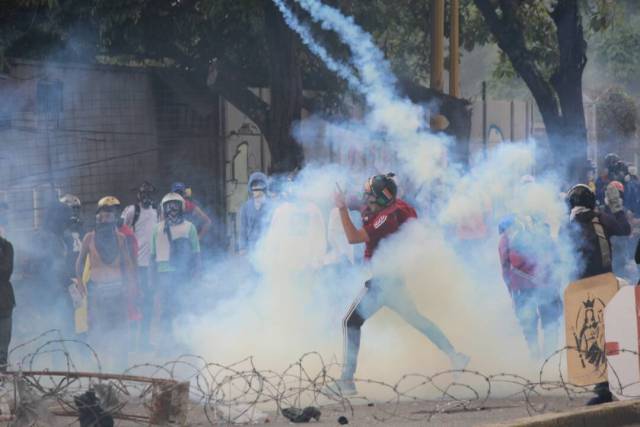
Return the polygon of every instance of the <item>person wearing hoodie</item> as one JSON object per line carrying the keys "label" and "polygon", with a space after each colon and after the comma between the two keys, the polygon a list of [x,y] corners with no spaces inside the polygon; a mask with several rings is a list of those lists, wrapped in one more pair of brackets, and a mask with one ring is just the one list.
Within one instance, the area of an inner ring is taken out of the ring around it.
{"label": "person wearing hoodie", "polygon": [[[583,184],[579,184],[570,189],[567,195],[570,211],[570,221],[567,230],[562,231],[574,242],[577,253],[576,258],[578,262],[577,280],[612,272],[613,249],[611,242],[611,236],[629,236],[631,228],[624,211],[622,198],[618,189],[615,185],[607,185],[605,192],[605,201],[610,213],[596,211],[596,196],[589,187]],[[612,395],[607,381],[596,385],[594,389],[596,396],[589,401],[588,406],[612,401]]]}
{"label": "person wearing hoodie", "polygon": [[241,208],[240,215],[240,233],[238,245],[239,252],[242,254],[251,251],[259,239],[269,221],[270,210],[268,205],[267,190],[268,178],[263,172],[255,172],[250,175],[248,183],[248,199]]}

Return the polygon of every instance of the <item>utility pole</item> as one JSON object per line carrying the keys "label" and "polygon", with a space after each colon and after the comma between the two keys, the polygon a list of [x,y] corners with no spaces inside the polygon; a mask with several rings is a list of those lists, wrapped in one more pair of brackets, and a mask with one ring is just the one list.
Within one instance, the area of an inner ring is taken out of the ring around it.
{"label": "utility pole", "polygon": [[486,83],[484,80],[482,83],[482,141],[483,153],[485,159],[487,155],[487,106],[486,87]]}
{"label": "utility pole", "polygon": [[[444,25],[445,9],[444,0],[431,0],[431,58],[430,85],[431,89],[435,90],[442,93],[444,88],[443,73],[444,75]],[[440,114],[432,115],[430,126],[435,131],[443,130],[446,126],[446,118]]]}
{"label": "utility pole", "polygon": [[459,0],[451,0],[450,7],[450,24],[451,22],[449,45],[450,57],[449,90],[449,95],[458,98],[460,97],[460,80],[459,49]]}

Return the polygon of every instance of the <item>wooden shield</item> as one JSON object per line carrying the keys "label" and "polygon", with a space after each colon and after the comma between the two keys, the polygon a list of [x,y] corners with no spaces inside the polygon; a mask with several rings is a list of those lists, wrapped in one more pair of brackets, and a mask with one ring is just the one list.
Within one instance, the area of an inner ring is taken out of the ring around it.
{"label": "wooden shield", "polygon": [[608,365],[608,378],[612,393],[620,400],[640,398],[640,359],[638,355],[639,347],[640,316],[638,310],[640,299],[640,287],[634,286],[626,286],[621,288],[608,304],[605,310],[605,349]]}
{"label": "wooden shield", "polygon": [[564,295],[564,300],[566,335],[566,345],[570,348],[567,352],[567,365],[569,382],[576,385],[585,386],[607,381],[607,366],[605,350],[604,315],[605,307],[617,292],[619,287],[617,279],[613,273],[607,273],[572,282],[566,289]]}

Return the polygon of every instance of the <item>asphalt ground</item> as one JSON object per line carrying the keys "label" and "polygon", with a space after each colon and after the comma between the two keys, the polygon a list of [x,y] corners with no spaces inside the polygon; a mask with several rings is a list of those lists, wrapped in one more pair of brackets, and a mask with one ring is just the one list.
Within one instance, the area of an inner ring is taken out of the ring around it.
{"label": "asphalt ground", "polygon": [[[583,407],[588,397],[569,400],[567,397],[534,397],[529,399],[529,405],[541,412],[527,411],[527,405],[524,399],[489,399],[483,407],[467,410],[454,404],[443,413],[435,409],[444,407],[442,401],[427,401],[392,404],[358,404],[357,399],[352,402],[353,413],[338,405],[320,407],[321,415],[319,421],[311,421],[307,425],[320,426],[339,426],[338,417],[346,417],[350,426],[367,426],[378,425],[403,427],[416,426],[448,426],[452,427],[477,426],[518,419],[541,413],[557,413]],[[186,426],[212,426],[201,407],[193,405],[190,409]],[[292,426],[291,422],[274,412],[266,412],[268,422],[250,425],[271,427]],[[57,416],[47,421],[47,425],[54,427],[68,426],[74,422],[74,418]],[[116,420],[116,426],[128,427],[141,426],[138,422]],[[229,425],[221,422],[220,425]]]}

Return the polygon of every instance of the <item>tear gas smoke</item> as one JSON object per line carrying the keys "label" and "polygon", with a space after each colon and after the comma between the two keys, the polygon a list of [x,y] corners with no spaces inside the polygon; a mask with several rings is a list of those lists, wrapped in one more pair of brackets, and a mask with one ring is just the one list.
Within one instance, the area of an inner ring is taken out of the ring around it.
{"label": "tear gas smoke", "polygon": [[[186,315],[182,320],[182,337],[197,353],[222,362],[238,360],[252,353],[259,366],[277,369],[289,363],[301,352],[315,350],[341,358],[341,318],[370,273],[399,275],[406,281],[420,311],[440,326],[457,349],[472,356],[471,368],[489,371],[512,371],[535,377],[540,364],[530,359],[499,270],[497,224],[502,214],[515,213],[540,217],[556,232],[566,215],[557,180],[550,174],[526,185],[520,179],[535,168],[536,144],[524,143],[500,146],[465,173],[447,162],[448,137],[429,132],[427,111],[399,95],[388,63],[369,35],[334,8],[313,0],[298,0],[298,5],[324,30],[334,31],[353,53],[348,65],[332,57],[313,37],[311,28],[303,23],[282,0],[274,0],[289,26],[299,34],[304,43],[366,100],[367,114],[360,120],[328,121],[318,115],[301,121],[294,131],[300,144],[357,149],[377,157],[370,169],[310,161],[290,185],[289,195],[278,204],[272,223],[251,255],[253,272],[237,282],[240,289],[252,289],[220,302],[205,315]],[[400,232],[384,241],[368,267],[326,263],[325,223],[336,181],[356,192],[366,176],[391,170],[397,174],[406,198],[415,202],[422,218],[403,227]],[[365,324],[357,377],[392,380],[409,371],[432,372],[451,368],[447,359],[434,345],[385,309]],[[480,216],[489,229],[487,239],[470,243],[456,239],[456,228]],[[566,283],[571,271],[568,246],[563,244],[554,276]],[[216,282],[238,280],[237,275],[221,274],[210,268],[208,288],[214,290]]]}
{"label": "tear gas smoke", "polygon": [[[352,53],[348,62],[338,60],[314,39],[312,26],[306,24],[281,0],[273,0],[285,19],[310,50],[343,79],[364,100],[366,111],[361,119],[328,120],[321,116],[312,116],[295,125],[294,136],[306,148],[318,145],[343,152],[354,151],[367,154],[368,164],[356,166],[310,158],[307,164],[286,187],[285,193],[264,208],[273,209],[273,220],[248,258],[222,257],[206,264],[201,286],[181,290],[181,315],[174,324],[178,341],[175,352],[187,351],[221,363],[232,363],[253,354],[257,368],[281,370],[305,352],[320,351],[327,361],[342,359],[342,318],[370,274],[401,276],[407,284],[419,310],[442,328],[457,350],[471,355],[471,368],[488,372],[515,372],[534,378],[541,363],[530,358],[501,276],[498,252],[497,223],[502,216],[510,212],[540,217],[553,228],[555,237],[566,212],[559,195],[559,180],[550,175],[538,178],[535,183],[521,184],[521,177],[535,169],[537,147],[531,142],[499,146],[466,172],[450,162],[447,150],[454,142],[447,136],[429,131],[429,116],[435,109],[412,103],[397,91],[395,75],[371,36],[338,10],[314,0],[296,1],[311,21],[326,30],[335,32]],[[365,267],[348,261],[358,256],[335,257],[336,246],[349,247],[339,225],[331,224],[329,236],[327,230],[336,182],[352,193],[359,193],[366,177],[391,171],[396,172],[401,196],[415,204],[420,216],[381,244],[373,260]],[[451,368],[448,359],[429,341],[386,309],[366,322],[356,377],[392,382],[410,371],[428,374]],[[477,242],[457,240],[456,230],[479,217],[488,225],[488,237]],[[564,285],[573,265],[566,242],[559,242],[561,249],[555,275]]]}

